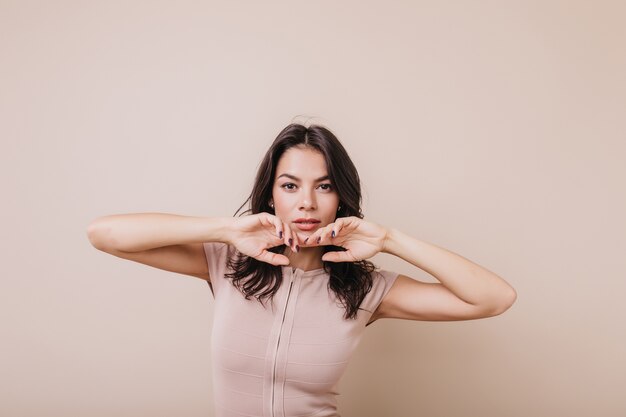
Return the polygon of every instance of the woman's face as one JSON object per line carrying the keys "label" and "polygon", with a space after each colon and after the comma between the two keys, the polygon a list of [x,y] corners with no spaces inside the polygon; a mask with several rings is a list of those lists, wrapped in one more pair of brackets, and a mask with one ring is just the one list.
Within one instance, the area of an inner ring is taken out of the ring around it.
{"label": "woman's face", "polygon": [[[319,228],[335,221],[339,202],[339,198],[334,186],[327,177],[328,173],[324,158],[320,152],[310,148],[292,147],[283,153],[277,166],[272,193],[275,213],[283,222],[288,223],[292,230],[301,235],[308,236]],[[294,221],[305,218],[317,219],[320,223],[308,224],[299,224]]]}

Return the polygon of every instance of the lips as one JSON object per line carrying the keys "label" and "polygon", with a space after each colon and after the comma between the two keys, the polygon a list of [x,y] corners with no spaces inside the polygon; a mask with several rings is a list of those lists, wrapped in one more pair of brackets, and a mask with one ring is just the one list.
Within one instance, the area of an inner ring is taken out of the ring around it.
{"label": "lips", "polygon": [[318,223],[319,225],[320,221],[316,219],[296,219],[298,220],[294,221],[295,227],[302,231],[309,232],[314,230],[318,228]]}
{"label": "lips", "polygon": [[320,220],[313,218],[299,218],[295,220],[294,223],[305,224],[313,224],[320,223]]}

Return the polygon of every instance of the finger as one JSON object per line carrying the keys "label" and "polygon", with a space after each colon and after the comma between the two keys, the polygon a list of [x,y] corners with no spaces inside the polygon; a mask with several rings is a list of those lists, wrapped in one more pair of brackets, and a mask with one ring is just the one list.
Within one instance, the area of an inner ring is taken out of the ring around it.
{"label": "finger", "polygon": [[296,252],[299,252],[300,248],[301,238],[299,234],[296,230],[293,230],[292,233],[293,238],[294,242],[293,245],[295,249]]}
{"label": "finger", "polygon": [[355,262],[356,260],[350,253],[349,251],[333,251],[325,253],[322,257],[322,261],[335,262]]}
{"label": "finger", "polygon": [[288,223],[283,223],[283,225],[285,232],[285,244],[290,247],[292,251],[295,251],[295,247],[294,243],[293,232],[290,227]]}
{"label": "finger", "polygon": [[310,246],[316,246],[317,244],[317,238],[318,238],[321,231],[321,229],[319,229],[304,239],[306,240],[303,241],[303,245]]}
{"label": "finger", "polygon": [[292,250],[295,252],[299,252],[300,249],[301,237],[296,229],[290,227],[292,239],[293,241],[292,246]]}
{"label": "finger", "polygon": [[317,246],[318,242],[317,241],[320,235],[322,229],[318,229],[313,233],[306,238],[304,243],[308,246]]}
{"label": "finger", "polygon": [[318,236],[316,240],[316,243],[320,244],[325,245],[330,243],[330,237],[332,230],[333,224],[331,223],[320,230],[320,234]]}
{"label": "finger", "polygon": [[274,225],[276,232],[276,237],[277,235],[279,239],[282,239],[284,234],[281,220],[276,216],[271,216],[270,214],[272,223]]}
{"label": "finger", "polygon": [[338,236],[343,227],[344,223],[345,222],[341,219],[337,219],[332,225],[331,229],[330,238],[331,240]]}
{"label": "finger", "polygon": [[289,265],[289,259],[284,255],[271,252],[264,249],[257,259],[270,264],[278,266],[285,265]]}
{"label": "finger", "polygon": [[267,240],[270,247],[275,247],[280,245],[283,243],[283,239],[278,235],[282,236],[282,226],[275,216],[268,214],[266,221],[268,227],[265,231],[266,235],[262,237]]}
{"label": "finger", "polygon": [[302,236],[298,233],[296,229],[292,228],[289,224],[286,223],[286,226],[289,230],[290,237],[290,241],[288,240],[289,245],[293,252],[299,252],[300,247],[302,240]]}
{"label": "finger", "polygon": [[270,235],[270,241],[274,247],[277,242],[283,241],[279,236],[279,228],[276,221],[275,216],[266,213],[260,217],[260,221],[263,227],[267,228],[266,232]]}

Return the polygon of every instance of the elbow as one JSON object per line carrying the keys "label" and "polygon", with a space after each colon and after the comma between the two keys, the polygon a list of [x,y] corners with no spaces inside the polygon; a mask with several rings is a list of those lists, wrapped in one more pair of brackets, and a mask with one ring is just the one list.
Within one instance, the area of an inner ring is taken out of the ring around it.
{"label": "elbow", "polygon": [[99,250],[103,251],[106,246],[104,237],[105,233],[98,219],[96,219],[89,224],[86,229],[86,234],[87,238],[93,247]]}
{"label": "elbow", "polygon": [[517,298],[517,292],[510,286],[506,293],[505,293],[498,297],[498,301],[492,311],[493,316],[499,315],[507,311],[515,302]]}

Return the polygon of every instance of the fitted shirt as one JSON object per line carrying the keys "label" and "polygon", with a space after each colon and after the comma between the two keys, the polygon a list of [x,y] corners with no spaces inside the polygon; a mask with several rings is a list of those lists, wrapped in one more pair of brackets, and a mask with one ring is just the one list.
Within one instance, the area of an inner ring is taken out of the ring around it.
{"label": "fitted shirt", "polygon": [[323,268],[307,271],[282,265],[283,282],[272,300],[264,306],[252,296],[249,300],[223,275],[233,271],[227,265],[227,260],[237,252],[234,246],[220,242],[204,242],[204,246],[210,278],[209,285],[214,298],[214,313],[211,340],[211,356],[215,411],[215,417],[340,417],[337,408],[337,385],[372,315],[399,274],[385,270],[373,271],[373,286],[361,304],[356,319],[344,319],[345,308],[328,287],[329,274]]}

